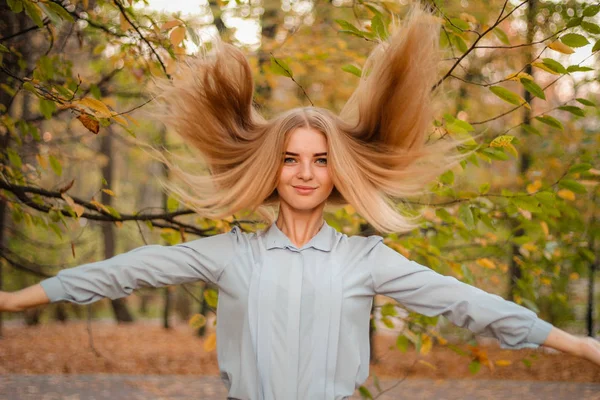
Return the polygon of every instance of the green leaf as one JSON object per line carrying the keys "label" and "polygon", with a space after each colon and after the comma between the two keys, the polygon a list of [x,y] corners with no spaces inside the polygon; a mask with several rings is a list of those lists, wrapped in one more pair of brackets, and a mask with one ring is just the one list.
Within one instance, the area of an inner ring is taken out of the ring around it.
{"label": "green leaf", "polygon": [[480,370],[481,364],[479,361],[475,360],[474,360],[469,364],[468,368],[471,374],[475,374]]}
{"label": "green leaf", "polygon": [[53,114],[56,110],[56,104],[52,101],[44,99],[40,99],[40,105],[39,103],[41,115],[42,114],[46,119],[51,119]]}
{"label": "green leaf", "polygon": [[[582,35],[574,33],[569,33],[560,37],[560,40],[565,44],[571,47],[576,48],[585,46],[589,44],[589,42],[587,38],[586,38]],[[583,26],[583,21],[582,24]]]}
{"label": "green leaf", "polygon": [[576,102],[577,101],[582,104],[586,106],[595,106],[597,105],[593,102],[584,98],[576,98]]}
{"label": "green leaf", "polygon": [[362,70],[359,68],[355,66],[350,64],[346,64],[341,68],[343,71],[348,72],[360,78],[362,75]]}
{"label": "green leaf", "polygon": [[579,26],[583,20],[583,18],[581,17],[576,17],[568,20],[566,27],[567,28],[576,27],[574,26]]}
{"label": "green leaf", "polygon": [[528,79],[521,78],[520,81],[526,90],[535,96],[544,100],[546,99],[545,96],[543,89],[537,84],[535,82]]}
{"label": "green leaf", "polygon": [[23,1],[23,5],[25,9],[25,13],[29,16],[38,27],[43,28],[42,13],[40,9],[37,4],[35,4],[28,0],[21,0]]}
{"label": "green leaf", "polygon": [[574,106],[567,105],[565,106],[561,106],[557,108],[564,111],[566,111],[577,116],[585,117],[585,113],[584,110],[578,107]]}
{"label": "green leaf", "polygon": [[473,214],[471,208],[466,204],[462,204],[459,208],[458,212],[458,216],[459,218],[465,225],[468,229],[474,229],[475,227],[475,222]]}
{"label": "green leaf", "polygon": [[273,56],[271,56],[270,70],[274,73],[278,75],[293,78],[293,74],[289,66],[283,60],[279,59],[277,59]]}
{"label": "green leaf", "polygon": [[380,15],[376,15],[372,18],[371,23],[371,28],[373,32],[383,40],[384,40],[388,37],[388,33],[386,27],[382,18]]}
{"label": "green leaf", "polygon": [[537,200],[543,205],[547,206],[548,207],[554,207],[556,200],[556,196],[554,192],[546,191],[542,191],[544,192],[539,192],[534,195]]}
{"label": "green leaf", "polygon": [[363,399],[373,399],[373,397],[369,390],[363,385],[359,387],[359,393]]}
{"label": "green leaf", "polygon": [[343,30],[353,32],[357,34],[362,37],[363,32],[354,26],[354,25],[347,21],[339,19],[334,20]]}
{"label": "green leaf", "polygon": [[509,160],[509,156],[505,153],[503,148],[492,147],[488,147],[481,150],[481,152],[488,156],[490,158],[494,160],[503,161]]}
{"label": "green leaf", "polygon": [[591,52],[594,53],[600,50],[600,40],[598,40],[594,45]]}
{"label": "green leaf", "polygon": [[459,51],[463,53],[467,51],[468,49],[467,45],[463,39],[455,34],[451,34],[451,39],[452,43],[456,46]]}
{"label": "green leaf", "polygon": [[536,198],[532,196],[517,196],[511,198],[510,201],[517,207],[527,211],[534,212],[540,212],[539,204]]}
{"label": "green leaf", "polygon": [[11,148],[7,148],[6,152],[7,151],[10,164],[14,166],[15,168],[20,170],[22,166],[22,162],[21,158],[17,152]]}
{"label": "green leaf", "polygon": [[597,25],[593,23],[585,21],[584,20],[581,24],[581,27],[586,31],[592,34],[596,34],[594,35],[600,34],[600,27]]}
{"label": "green leaf", "polygon": [[489,87],[490,91],[503,100],[511,104],[520,105],[524,103],[525,101],[521,96],[503,87],[499,86],[493,86]]}
{"label": "green leaf", "polygon": [[465,30],[469,30],[470,28],[469,23],[459,18],[450,18],[450,22],[452,25],[460,30],[464,31]]}
{"label": "green leaf", "polygon": [[450,185],[452,185],[454,182],[454,174],[452,170],[448,170],[440,176],[440,181],[445,184]]}
{"label": "green leaf", "polygon": [[501,28],[497,27],[492,30],[492,31],[501,42],[506,45],[510,45],[510,43],[509,39],[507,35]]}
{"label": "green leaf", "polygon": [[396,346],[401,352],[405,353],[408,349],[409,345],[409,341],[407,337],[404,335],[399,335],[397,338],[396,342]]}
{"label": "green leaf", "polygon": [[583,12],[582,15],[585,17],[592,17],[596,15],[600,10],[600,4],[594,4],[596,5],[591,5],[586,7]]}
{"label": "green leaf", "polygon": [[454,221],[453,217],[452,216],[447,210],[443,208],[440,208],[436,210],[436,216],[446,223],[453,223]]}
{"label": "green leaf", "polygon": [[54,157],[53,155],[49,155],[49,160],[51,167],[56,175],[59,176],[63,175],[62,174],[62,166],[59,160]]}
{"label": "green leaf", "polygon": [[56,235],[61,239],[62,239],[62,233],[60,229],[57,224],[53,223],[49,223],[48,226],[49,228],[53,230]]}
{"label": "green leaf", "polygon": [[395,306],[391,303],[387,303],[381,307],[381,313],[382,317],[392,316],[397,316],[397,311]]}
{"label": "green leaf", "polygon": [[552,127],[562,130],[564,129],[562,123],[555,118],[550,116],[545,115],[547,116],[541,116],[535,117],[536,119],[537,120]]}
{"label": "green leaf", "polygon": [[544,58],[542,61],[545,66],[553,71],[558,73],[563,74],[567,73],[567,71],[563,65],[557,61],[553,59],[549,58]]}
{"label": "green leaf", "polygon": [[172,212],[177,211],[177,210],[179,206],[179,201],[176,199],[170,196],[169,196],[167,200],[167,208],[168,212]]}
{"label": "green leaf", "polygon": [[591,263],[594,263],[596,258],[593,252],[586,248],[579,248],[578,251],[581,256],[586,260]]}
{"label": "green leaf", "polygon": [[120,219],[121,217],[120,213],[115,209],[111,206],[107,205],[104,205],[104,206],[108,211],[110,215],[116,218]]}
{"label": "green leaf", "polygon": [[13,12],[18,14],[19,13],[23,10],[23,4],[21,0],[7,0],[7,3],[10,8]]}
{"label": "green leaf", "polygon": [[209,306],[213,308],[217,308],[218,302],[218,294],[216,290],[212,289],[206,289],[203,294],[206,302]]}
{"label": "green leaf", "polygon": [[488,192],[490,188],[490,183],[483,183],[479,188],[479,192],[480,194],[484,194],[488,193]]}
{"label": "green leaf", "polygon": [[541,136],[541,132],[539,130],[532,126],[528,124],[523,124],[521,125],[523,129],[525,132],[536,135]]}
{"label": "green leaf", "polygon": [[578,182],[574,180],[570,179],[561,179],[558,184],[559,187],[565,188],[570,190],[575,193],[584,194],[582,193],[587,193],[585,186]]}
{"label": "green leaf", "polygon": [[52,2],[48,2],[47,5],[50,9],[57,14],[64,20],[70,22],[74,22],[74,19],[70,13],[61,6],[59,4]]}
{"label": "green leaf", "polygon": [[592,168],[592,165],[588,163],[579,163],[581,164],[576,164],[570,167],[568,172],[571,173],[578,173],[582,172],[587,171]]}
{"label": "green leaf", "polygon": [[593,71],[594,69],[590,67],[580,66],[576,65],[572,65],[567,68],[567,72],[571,73],[572,72],[586,72]]}

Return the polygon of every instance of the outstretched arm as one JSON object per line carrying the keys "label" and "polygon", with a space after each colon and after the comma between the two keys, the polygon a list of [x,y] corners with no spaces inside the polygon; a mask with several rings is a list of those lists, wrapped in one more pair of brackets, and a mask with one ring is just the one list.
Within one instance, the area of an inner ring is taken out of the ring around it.
{"label": "outstretched arm", "polygon": [[501,347],[510,349],[533,348],[543,345],[585,358],[600,365],[600,344],[592,338],[579,338],[564,332],[539,318],[533,311],[505,299],[462,282],[453,277],[441,275],[430,269],[406,258],[382,243],[377,243],[368,256],[375,292],[390,296],[413,311],[429,316],[443,315],[456,325],[469,329],[475,333],[496,337],[500,342]]}
{"label": "outstretched arm", "polygon": [[580,337],[572,335],[555,327],[553,327],[543,344],[545,346],[553,348],[560,351],[584,358],[600,366],[600,342],[591,337]]}
{"label": "outstretched arm", "polygon": [[0,291],[0,311],[17,312],[40,305],[46,304],[51,302],[40,284],[36,284],[26,288],[12,293]]}
{"label": "outstretched arm", "polygon": [[202,280],[217,284],[224,269],[236,253],[236,249],[243,245],[243,233],[235,226],[231,232],[200,239],[174,246],[147,245],[102,261],[91,263],[60,271],[56,276],[45,280],[38,284],[14,293],[0,292],[0,311],[20,311],[30,307],[50,302],[67,301],[79,304],[88,304],[104,298],[116,299],[127,296],[140,287],[158,287]]}

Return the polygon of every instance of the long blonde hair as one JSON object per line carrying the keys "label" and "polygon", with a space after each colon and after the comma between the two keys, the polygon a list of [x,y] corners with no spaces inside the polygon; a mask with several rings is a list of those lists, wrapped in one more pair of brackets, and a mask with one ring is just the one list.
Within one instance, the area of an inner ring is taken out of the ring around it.
{"label": "long blonde hair", "polygon": [[367,59],[359,85],[339,114],[317,107],[294,108],[267,121],[253,105],[254,85],[250,67],[244,54],[234,46],[217,41],[212,52],[182,64],[174,80],[158,82],[155,91],[160,102],[157,118],[175,130],[186,142],[200,152],[205,162],[207,173],[189,173],[164,157],[160,158],[184,185],[166,183],[166,187],[200,215],[210,218],[223,218],[243,210],[257,211],[271,223],[273,215],[265,210],[279,201],[276,188],[289,131],[299,127],[314,128],[327,137],[329,169],[335,186],[328,202],[332,204],[349,204],[379,232],[398,232],[412,229],[417,223],[416,219],[407,217],[397,205],[398,201],[422,193],[428,183],[458,160],[453,150],[456,144],[449,140],[428,143],[427,136],[433,116],[432,89],[436,79],[439,56],[439,22],[419,5],[410,8],[404,23],[395,25],[393,33],[374,48]]}

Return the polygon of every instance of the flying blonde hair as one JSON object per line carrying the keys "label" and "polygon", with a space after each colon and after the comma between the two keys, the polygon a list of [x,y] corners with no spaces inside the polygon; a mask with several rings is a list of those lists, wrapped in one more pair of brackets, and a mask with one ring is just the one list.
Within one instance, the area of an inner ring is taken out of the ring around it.
{"label": "flying blonde hair", "polygon": [[200,152],[205,162],[206,173],[189,173],[163,156],[159,157],[183,185],[164,182],[165,187],[202,216],[210,218],[223,218],[243,210],[257,211],[270,224],[274,217],[269,207],[278,204],[277,182],[290,132],[299,127],[316,129],[327,137],[328,163],[334,187],[327,203],[336,205],[349,204],[379,232],[400,232],[410,230],[417,225],[416,217],[408,217],[398,203],[409,197],[424,193],[427,184],[459,160],[455,152],[456,143],[451,140],[440,140],[430,144],[427,139],[433,116],[432,88],[435,84],[439,59],[439,21],[419,4],[411,7],[403,23],[395,23],[389,37],[377,45],[368,56],[359,85],[339,114],[317,107],[294,108],[267,121],[253,105],[254,85],[250,67],[244,54],[234,46],[216,41],[211,52],[182,64],[173,80],[157,82],[155,93],[161,107],[154,111],[156,118],[172,128],[190,145]]}

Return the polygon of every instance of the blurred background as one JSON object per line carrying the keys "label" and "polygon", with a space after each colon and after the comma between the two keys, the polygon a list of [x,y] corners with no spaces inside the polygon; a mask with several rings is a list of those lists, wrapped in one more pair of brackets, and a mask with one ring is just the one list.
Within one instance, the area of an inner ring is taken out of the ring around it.
{"label": "blurred background", "polygon": [[[2,0],[0,8],[0,290],[15,291],[74,266],[104,259],[146,244],[170,245],[229,231],[234,224],[249,232],[265,228],[250,212],[215,221],[199,217],[173,197],[165,196],[157,178],[169,179],[167,170],[143,151],[139,142],[168,150],[168,157],[195,157],[196,162],[183,166],[201,172],[202,160],[173,133],[148,118],[152,99],[147,91],[155,78],[172,77],[179,62],[208,48],[216,35],[244,50],[255,74],[255,102],[266,118],[293,107],[313,104],[338,112],[358,84],[367,53],[390,33],[392,17],[403,19],[409,1],[310,0],[150,1],[125,0],[103,1]],[[386,244],[415,261],[527,307],[552,324],[577,335],[598,336],[600,232],[599,212],[600,136],[598,50],[600,4],[581,1],[463,1],[425,2],[441,21],[438,107],[429,141],[443,140],[448,136],[467,140],[460,151],[475,151],[464,163],[440,176],[425,197],[400,201],[407,213],[423,213],[422,224],[410,233],[385,235]],[[100,301],[88,306],[58,303],[15,314],[0,314],[0,373],[57,373],[96,372],[217,374],[214,329],[218,292],[200,282],[177,287],[145,288],[124,299]],[[600,373],[586,362],[544,351],[507,351],[442,319],[419,316],[384,297],[376,299],[372,321],[374,374],[397,376],[458,377],[600,381]],[[329,210],[325,218],[333,227],[349,235],[379,234],[348,206]]]}

